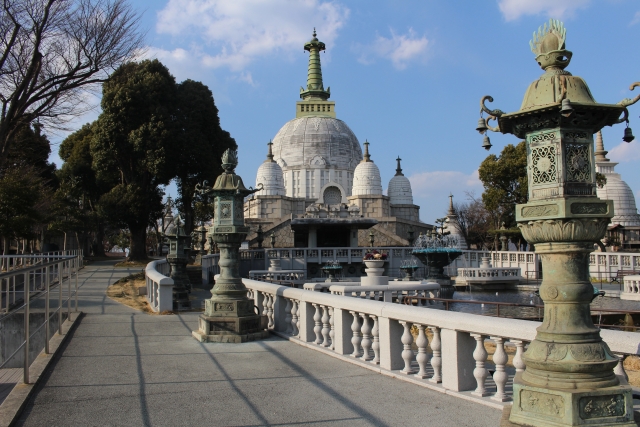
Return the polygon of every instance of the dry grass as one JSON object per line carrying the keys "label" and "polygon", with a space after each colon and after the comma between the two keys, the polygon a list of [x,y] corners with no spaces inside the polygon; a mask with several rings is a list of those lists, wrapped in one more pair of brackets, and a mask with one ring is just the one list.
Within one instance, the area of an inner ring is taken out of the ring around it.
{"label": "dry grass", "polygon": [[119,262],[115,264],[115,267],[119,267],[138,268],[144,268],[149,262],[153,261],[153,259],[149,259],[142,261],[130,261],[125,259],[124,261]]}
{"label": "dry grass", "polygon": [[119,280],[107,288],[107,296],[113,300],[122,304],[149,314],[155,315],[160,314],[160,315],[173,314],[171,311],[165,311],[161,313],[157,313],[152,310],[145,295],[138,295],[138,288],[146,286],[145,285],[144,273],[138,273],[126,277]]}

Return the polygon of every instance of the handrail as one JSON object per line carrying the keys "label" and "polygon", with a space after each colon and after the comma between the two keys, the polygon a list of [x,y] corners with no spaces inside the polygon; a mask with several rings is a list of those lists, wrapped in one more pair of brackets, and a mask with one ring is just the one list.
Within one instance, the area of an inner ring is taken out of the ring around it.
{"label": "handrail", "polygon": [[[67,303],[67,319],[70,319],[72,298],[75,294],[75,312],[78,312],[78,276],[82,261],[82,256],[80,252],[75,255],[42,255],[37,257],[43,259],[41,263],[0,274],[0,295],[5,294],[7,314],[0,318],[0,322],[6,322],[11,316],[18,315],[20,310],[24,312],[23,317],[24,339],[12,353],[0,363],[0,368],[6,366],[22,349],[23,353],[23,380],[24,384],[29,384],[30,356],[31,341],[41,329],[45,328],[44,350],[45,354],[49,354],[50,324],[52,317],[57,314],[58,326],[58,333],[62,335],[63,306]],[[35,292],[36,298],[44,297],[44,318],[41,324],[35,327],[34,331],[30,332],[31,320],[31,299]],[[10,278],[14,278],[13,285],[14,304],[16,295],[22,293],[23,297],[22,305],[9,311],[10,291]],[[51,288],[56,277],[58,286],[58,306],[52,313],[50,309]],[[67,282],[67,295],[63,301],[63,289],[65,277]],[[36,279],[40,279],[40,285],[44,289],[36,289]],[[22,276],[22,283],[17,283],[15,277]],[[72,279],[75,275],[75,288],[72,292]],[[21,285],[23,289],[19,291],[15,289],[17,285]],[[43,258],[56,258],[48,262]],[[5,282],[7,287],[2,289]]]}
{"label": "handrail", "polygon": [[44,267],[55,265],[61,262],[61,260],[66,260],[75,259],[79,256],[60,256],[55,260],[44,263],[37,264],[32,266],[9,271],[8,272],[0,273],[0,280],[12,277],[16,275],[21,275],[33,271],[42,269]]}

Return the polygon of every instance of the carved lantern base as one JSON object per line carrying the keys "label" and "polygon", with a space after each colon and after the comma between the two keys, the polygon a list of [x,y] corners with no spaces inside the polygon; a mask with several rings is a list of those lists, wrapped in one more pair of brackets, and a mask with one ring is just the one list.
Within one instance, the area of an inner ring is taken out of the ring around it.
{"label": "carved lantern base", "polygon": [[513,406],[508,409],[509,415],[505,414],[501,423],[501,427],[521,426],[546,427],[587,426],[610,427],[635,427],[631,388],[627,386],[616,386],[593,390],[556,390],[545,388],[541,388],[514,383],[513,394]]}
{"label": "carved lantern base", "polygon": [[267,317],[254,314],[254,299],[242,299],[216,300],[210,299],[205,301],[205,313],[199,317],[199,330],[191,332],[193,336],[201,342],[215,342],[238,343],[268,338],[270,334],[267,330]]}

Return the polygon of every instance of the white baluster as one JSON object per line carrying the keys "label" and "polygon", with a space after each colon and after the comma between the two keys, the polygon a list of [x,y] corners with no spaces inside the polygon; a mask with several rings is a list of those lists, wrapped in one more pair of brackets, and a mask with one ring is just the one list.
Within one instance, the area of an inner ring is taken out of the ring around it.
{"label": "white baluster", "polygon": [[297,316],[296,326],[297,332],[296,336],[300,337],[300,327],[301,323],[300,314],[300,301],[297,301],[297,308],[296,312]]}
{"label": "white baluster", "polygon": [[330,320],[327,306],[321,306],[323,310],[323,314],[321,320],[322,324],[322,328],[321,332],[323,337],[322,347],[330,347],[330,332],[331,328],[330,327],[329,320]]}
{"label": "white baluster", "polygon": [[315,344],[321,345],[322,341],[323,341],[321,331],[322,331],[321,316],[321,307],[317,304],[312,304],[315,309],[315,312],[313,318],[314,322],[314,326],[315,325],[313,329],[316,337],[315,340]]}
{"label": "white baluster", "polygon": [[434,371],[434,376],[428,381],[436,383],[442,383],[442,366],[441,349],[440,328],[436,327],[429,327],[433,334],[433,337],[431,343],[431,348],[433,353],[431,361],[431,364]]}
{"label": "white baluster", "polygon": [[516,369],[516,374],[525,371],[525,365],[522,356],[524,352],[524,342],[520,340],[515,340],[511,339],[510,342],[516,346],[516,353],[513,359],[513,364]]}
{"label": "white baluster", "polygon": [[488,372],[484,365],[487,358],[488,354],[484,346],[485,335],[477,334],[470,334],[476,341],[476,347],[473,354],[476,366],[473,372],[474,377],[476,378],[477,386],[476,390],[471,394],[479,396],[486,396],[489,394],[485,387],[485,383]]}
{"label": "white baluster", "polygon": [[423,379],[427,378],[426,366],[428,362],[428,356],[427,349],[428,341],[427,337],[425,333],[425,325],[417,325],[418,331],[418,337],[416,341],[416,344],[418,348],[418,353],[416,357],[419,367],[419,371],[416,375],[416,377]]}
{"label": "white baluster", "polygon": [[401,372],[406,374],[410,374],[414,372],[411,368],[411,364],[414,355],[411,349],[411,343],[413,342],[413,338],[411,334],[411,322],[399,321],[400,324],[404,327],[404,331],[402,336],[401,341],[403,345],[403,350],[401,354],[405,365]]}
{"label": "white baluster", "polygon": [[286,325],[286,329],[284,333],[290,335],[292,331],[292,324],[291,326],[292,314],[291,315],[292,306],[291,299],[285,298],[286,302],[285,309],[285,318],[284,320]]}
{"label": "white baluster", "polygon": [[274,312],[273,308],[274,302],[274,298],[271,294],[267,294],[266,296],[267,302],[267,307],[268,325],[268,329],[273,329],[274,325]]}
{"label": "white baluster", "polygon": [[335,340],[334,319],[334,311],[333,307],[329,307],[329,314],[330,318],[329,322],[330,326],[330,330],[329,334],[330,338],[330,344],[329,349],[334,350],[335,350]]}
{"label": "white baluster", "polygon": [[356,312],[350,311],[353,317],[353,321],[351,327],[352,333],[352,337],[351,342],[353,346],[353,352],[351,356],[356,358],[360,356],[360,344],[361,340],[360,331],[360,324],[358,319],[358,315]]}
{"label": "white baluster", "polygon": [[297,302],[294,298],[293,300],[291,300],[292,304],[291,313],[291,330],[292,328],[291,335],[294,336],[298,336],[299,331],[298,328],[298,306]]}
{"label": "white baluster", "polygon": [[373,358],[370,353],[371,347],[372,346],[371,333],[372,329],[369,323],[368,315],[365,313],[359,313],[363,320],[362,327],[362,343],[361,343],[363,350],[362,360],[367,361],[372,360]]}
{"label": "white baluster", "polygon": [[505,371],[505,365],[509,359],[504,348],[504,343],[505,339],[501,337],[490,337],[496,343],[496,349],[493,357],[493,361],[496,367],[496,369],[493,375],[493,379],[496,385],[496,393],[491,399],[503,402],[511,400],[505,393],[505,386],[508,379],[508,375]]}
{"label": "white baluster", "polygon": [[374,357],[371,362],[374,364],[380,364],[380,354],[379,331],[379,325],[377,316],[371,315],[370,316],[373,320],[373,324],[372,333],[373,339],[372,348],[374,353]]}
{"label": "white baluster", "polygon": [[261,314],[264,315],[268,316],[268,294],[264,293],[262,293],[263,298],[262,303],[263,310],[262,310]]}
{"label": "white baluster", "polygon": [[628,355],[622,354],[614,354],[618,359],[618,363],[614,369],[614,374],[620,379],[620,383],[624,385],[628,385],[628,376],[625,370],[624,365],[624,361],[627,356]]}

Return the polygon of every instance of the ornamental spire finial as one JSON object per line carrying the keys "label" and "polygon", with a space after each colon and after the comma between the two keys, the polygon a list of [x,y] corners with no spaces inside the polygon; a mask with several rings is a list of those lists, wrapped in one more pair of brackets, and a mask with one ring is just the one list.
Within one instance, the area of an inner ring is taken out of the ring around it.
{"label": "ornamental spire finial", "polygon": [[605,162],[610,161],[606,156],[608,152],[604,148],[603,140],[601,131],[598,131],[596,135],[596,143],[595,158],[596,162]]}
{"label": "ornamental spire finial", "polygon": [[450,199],[449,204],[448,215],[455,215],[455,211],[453,205],[453,200],[452,202],[453,197],[452,193],[450,193],[449,198]]}
{"label": "ornamental spire finial", "polygon": [[268,147],[268,151],[267,158],[266,162],[274,162],[274,156],[272,150],[272,146],[273,144],[271,140],[267,143]]}
{"label": "ornamental spire finial", "polygon": [[316,29],[314,28],[312,39],[304,45],[304,49],[309,52],[308,75],[306,89],[302,88],[301,89],[300,97],[304,100],[321,100],[326,101],[330,96],[330,88],[324,89],[323,85],[322,76],[320,57],[319,53],[325,50],[325,44],[317,39]]}
{"label": "ornamental spire finial", "polygon": [[371,162],[369,151],[369,144],[368,140],[365,140],[364,146],[365,150],[362,162]]}
{"label": "ornamental spire finial", "polygon": [[404,176],[402,172],[401,164],[401,160],[402,160],[398,155],[397,161],[397,165],[396,174],[394,175],[399,176]]}

